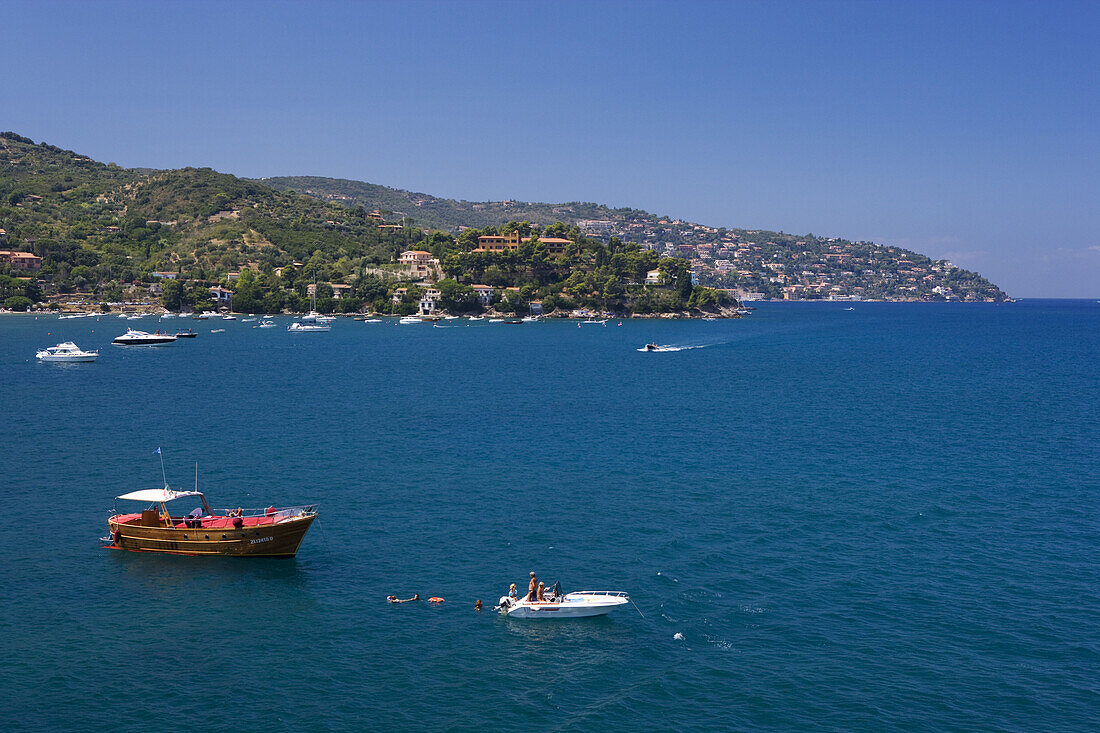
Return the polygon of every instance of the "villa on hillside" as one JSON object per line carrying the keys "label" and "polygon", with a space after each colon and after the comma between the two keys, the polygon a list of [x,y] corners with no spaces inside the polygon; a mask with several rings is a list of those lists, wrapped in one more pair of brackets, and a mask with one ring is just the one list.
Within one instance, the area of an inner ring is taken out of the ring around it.
{"label": "villa on hillside", "polygon": [[[532,241],[532,237],[521,237],[518,231],[514,231],[507,235],[487,235],[478,237],[479,247],[473,252],[501,252],[518,249],[521,243]],[[560,256],[568,245],[573,244],[572,240],[550,237],[538,239],[546,246],[548,253],[552,256]]]}
{"label": "villa on hillside", "polygon": [[43,259],[29,252],[0,250],[0,262],[4,262],[9,263],[13,270],[18,270],[24,272],[34,272],[40,270]]}
{"label": "villa on hillside", "polygon": [[430,252],[418,250],[409,250],[401,253],[398,259],[398,264],[407,269],[410,275],[414,277],[423,278],[430,277],[435,271],[439,264],[439,260],[433,258]]}

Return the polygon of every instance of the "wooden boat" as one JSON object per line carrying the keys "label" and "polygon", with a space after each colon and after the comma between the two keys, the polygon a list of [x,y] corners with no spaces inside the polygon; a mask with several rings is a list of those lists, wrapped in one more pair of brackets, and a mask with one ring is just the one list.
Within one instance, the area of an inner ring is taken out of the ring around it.
{"label": "wooden boat", "polygon": [[[181,555],[211,555],[290,558],[294,556],[317,514],[314,506],[291,507],[250,510],[236,517],[229,511],[214,512],[200,491],[175,491],[167,487],[163,489],[144,489],[121,495],[117,499],[147,503],[148,508],[136,513],[121,513],[117,511],[107,519],[110,534],[105,540],[109,549],[120,549],[138,552],[154,552]],[[194,496],[201,505],[186,515],[172,514],[167,506],[170,502]]]}

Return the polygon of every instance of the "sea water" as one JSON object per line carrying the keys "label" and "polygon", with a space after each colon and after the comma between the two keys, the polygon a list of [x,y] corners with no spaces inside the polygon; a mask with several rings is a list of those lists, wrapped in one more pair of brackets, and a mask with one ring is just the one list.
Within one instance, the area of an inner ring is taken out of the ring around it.
{"label": "sea water", "polygon": [[[115,318],[67,320],[29,315],[0,317],[0,391],[4,560],[0,565],[0,719],[5,728],[142,731],[173,726],[254,730],[525,729],[1092,730],[1100,723],[1100,425],[1100,304],[1027,300],[1016,304],[762,304],[749,318],[727,321],[609,321],[606,326],[550,321],[513,325],[448,320],[440,327],[338,320],[331,332],[296,334],[243,322],[169,321],[171,327],[195,326],[200,337],[157,349],[110,346],[125,327]],[[169,484],[204,490],[215,507],[318,503],[320,516],[293,560],[170,557],[101,549],[115,495],[161,482],[160,447]],[[552,622],[506,620],[490,610],[512,581],[523,589],[530,570],[565,589],[626,590],[636,602],[601,619]],[[33,352],[65,339],[102,352],[93,364],[41,364]],[[443,605],[386,603],[390,594],[445,597]],[[650,341],[680,350],[638,352]]]}

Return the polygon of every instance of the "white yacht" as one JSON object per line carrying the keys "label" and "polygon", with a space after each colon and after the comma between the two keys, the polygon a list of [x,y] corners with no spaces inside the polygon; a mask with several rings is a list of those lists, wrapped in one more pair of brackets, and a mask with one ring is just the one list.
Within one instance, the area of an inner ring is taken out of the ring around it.
{"label": "white yacht", "polygon": [[397,323],[404,325],[419,324],[424,322],[420,317],[416,316],[405,316],[400,319]]}
{"label": "white yacht", "polygon": [[132,329],[128,329],[126,333],[116,338],[112,342],[113,344],[127,346],[154,346],[170,344],[177,340],[177,336],[163,332],[157,331],[151,334],[147,332]]}
{"label": "white yacht", "polygon": [[312,323],[294,322],[288,327],[288,331],[296,333],[309,332],[327,332],[331,330],[331,325],[327,323]]}
{"label": "white yacht", "polygon": [[63,342],[57,345],[49,347],[36,353],[36,356],[39,360],[49,362],[93,362],[99,355],[98,351],[83,351],[72,342]]}

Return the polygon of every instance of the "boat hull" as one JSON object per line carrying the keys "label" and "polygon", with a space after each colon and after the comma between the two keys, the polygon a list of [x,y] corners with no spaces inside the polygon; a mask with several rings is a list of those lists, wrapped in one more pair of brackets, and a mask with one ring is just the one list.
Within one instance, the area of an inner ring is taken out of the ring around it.
{"label": "boat hull", "polygon": [[107,520],[114,543],[108,547],[138,552],[149,552],[179,555],[217,555],[221,556],[289,558],[295,555],[316,515],[311,514],[307,516],[287,519],[278,523],[246,526],[239,529],[231,527],[209,527],[191,528],[159,526],[143,526],[139,524],[116,521],[115,516]]}

